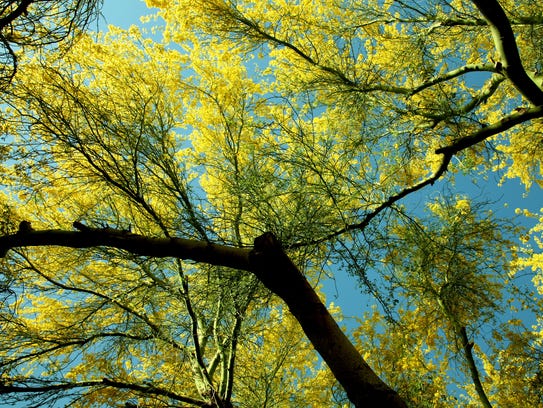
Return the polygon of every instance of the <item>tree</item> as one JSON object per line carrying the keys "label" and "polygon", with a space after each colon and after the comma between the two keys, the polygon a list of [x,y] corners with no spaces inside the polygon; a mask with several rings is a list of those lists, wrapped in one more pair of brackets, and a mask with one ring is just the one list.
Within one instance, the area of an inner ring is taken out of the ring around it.
{"label": "tree", "polygon": [[11,0],[3,0],[0,4],[0,62],[1,66],[0,77],[0,85],[3,89],[10,83],[16,72],[19,49],[26,53],[31,49],[37,49],[54,44],[64,43],[64,46],[72,40],[93,21],[97,14],[101,4],[101,0],[78,0],[46,1],[26,0],[17,1]]}
{"label": "tree", "polygon": [[[0,391],[13,400],[34,401],[38,405],[66,400],[76,406],[328,406],[332,405],[389,406],[511,405],[541,402],[541,356],[527,351],[540,348],[540,331],[518,317],[541,312],[541,256],[528,245],[540,245],[541,221],[525,232],[471,197],[453,191],[456,180],[474,177],[520,178],[527,188],[539,183],[543,91],[531,69],[539,70],[543,16],[536,2],[434,1],[419,5],[397,2],[261,2],[180,0],[176,2],[148,1],[165,21],[163,44],[144,37],[137,28],[81,38],[69,51],[22,57],[19,73],[4,100],[5,151],[1,249],[3,288]],[[342,267],[355,276],[376,305],[347,337],[327,308],[318,286],[320,278]],[[533,283],[521,278],[531,267],[535,273]],[[330,371],[311,353],[314,347]],[[460,392],[449,395],[452,383]]]}

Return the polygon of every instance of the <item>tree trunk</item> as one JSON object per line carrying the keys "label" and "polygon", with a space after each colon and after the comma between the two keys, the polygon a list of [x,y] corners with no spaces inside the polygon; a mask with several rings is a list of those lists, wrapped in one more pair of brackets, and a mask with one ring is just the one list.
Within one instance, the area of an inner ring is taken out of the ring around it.
{"label": "tree trunk", "polygon": [[137,255],[157,257],[172,257],[234,268],[254,273],[266,287],[278,296],[285,302],[316,350],[322,357],[346,392],[351,402],[357,407],[406,408],[406,404],[399,395],[378,377],[364,360],[361,355],[339,327],[307,280],[282,249],[280,244],[271,232],[256,238],[253,250],[213,244],[208,242],[177,238],[151,238],[123,231],[106,228],[88,228],[79,223],[73,225],[80,231],[68,231],[54,230],[34,231],[27,223],[15,234],[0,237],[0,257],[4,257],[8,250],[16,247],[39,246],[49,246],[53,245],[76,248],[84,248],[106,246],[125,250]]}
{"label": "tree trunk", "polygon": [[253,271],[266,287],[279,296],[287,305],[301,326],[308,338],[327,364],[336,378],[343,387],[347,394],[350,401],[357,407],[378,407],[383,408],[406,407],[405,403],[394,390],[393,390],[378,377],[364,360],[361,355],[340,328],[307,280],[284,252],[273,234],[267,233],[255,239],[254,248],[249,257]]}

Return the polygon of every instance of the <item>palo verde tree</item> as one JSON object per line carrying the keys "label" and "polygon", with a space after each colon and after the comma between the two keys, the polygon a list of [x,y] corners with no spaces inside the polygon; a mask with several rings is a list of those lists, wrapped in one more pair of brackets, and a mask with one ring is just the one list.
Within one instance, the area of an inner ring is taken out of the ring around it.
{"label": "palo verde tree", "polygon": [[[494,211],[491,205],[454,189],[468,177],[502,181],[518,177],[527,190],[540,188],[543,97],[538,71],[542,68],[543,8],[534,1],[459,0],[416,3],[397,1],[319,1],[147,0],[148,5],[158,8],[163,41],[157,43],[134,28],[83,37],[69,49],[21,56],[20,69],[3,101],[2,129],[7,160],[3,162],[1,261],[2,293],[0,352],[0,391],[6,401],[37,405],[122,406],[268,407],[347,406],[365,407],[536,406],[542,403],[542,263],[541,214],[517,210],[535,222],[525,231]],[[357,327],[346,334],[338,324],[342,314],[320,294],[320,283],[342,267],[357,279],[373,307],[358,316]]]}

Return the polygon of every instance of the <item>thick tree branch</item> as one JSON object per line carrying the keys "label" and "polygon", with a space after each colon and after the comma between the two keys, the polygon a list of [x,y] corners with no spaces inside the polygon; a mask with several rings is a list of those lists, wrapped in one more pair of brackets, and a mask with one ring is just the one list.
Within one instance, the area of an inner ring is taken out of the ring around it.
{"label": "thick tree branch", "polygon": [[[156,257],[173,257],[249,271],[255,274],[262,283],[286,303],[317,351],[321,355],[356,407],[375,406],[395,408],[407,407],[397,393],[393,390],[376,375],[339,327],[304,276],[288,257],[273,234],[267,233],[255,239],[254,249],[236,248],[200,241],[177,238],[153,238],[109,228],[97,229],[87,227],[77,222],[73,224],[80,231],[68,231],[56,230],[34,231],[28,221],[22,221],[18,233],[0,237],[0,256],[5,256],[8,250],[16,247],[39,246],[61,246],[75,248],[85,248],[105,246],[126,250],[136,255]],[[112,380],[107,380],[103,384],[114,385]]]}
{"label": "thick tree branch", "polygon": [[471,376],[477,393],[482,404],[486,408],[493,408],[483,388],[480,378],[479,372],[476,366],[472,350],[474,344],[470,342],[467,335],[466,328],[463,326],[459,328],[458,333],[460,337],[465,357],[467,361]]}
{"label": "thick tree branch", "polygon": [[249,256],[253,266],[255,275],[273,292],[283,299],[302,327],[308,338],[327,364],[346,392],[351,402],[357,407],[407,407],[398,394],[380,379],[362,358],[360,354],[339,327],[307,280],[284,252],[274,235],[269,232],[255,239],[254,248]]}
{"label": "thick tree branch", "polygon": [[505,12],[497,0],[472,0],[489,26],[491,31],[496,49],[500,57],[501,71],[513,84],[521,94],[532,104],[537,106],[543,105],[543,91],[528,75],[523,67],[511,24]]}
{"label": "thick tree branch", "polygon": [[248,261],[249,249],[232,247],[195,240],[179,238],[160,238],[148,237],[123,231],[108,228],[100,229],[89,229],[78,231],[52,230],[30,231],[19,231],[18,233],[0,237],[0,257],[4,257],[9,249],[20,247],[51,246],[58,246],[74,248],[89,248],[103,246],[112,247],[125,250],[136,255],[161,258],[172,257],[228,267],[249,271],[250,267]]}
{"label": "thick tree branch", "polygon": [[0,18],[0,30],[3,30],[7,25],[12,23],[16,19],[22,15],[27,12],[29,5],[33,3],[34,0],[23,0],[19,2],[14,10],[3,17]]}

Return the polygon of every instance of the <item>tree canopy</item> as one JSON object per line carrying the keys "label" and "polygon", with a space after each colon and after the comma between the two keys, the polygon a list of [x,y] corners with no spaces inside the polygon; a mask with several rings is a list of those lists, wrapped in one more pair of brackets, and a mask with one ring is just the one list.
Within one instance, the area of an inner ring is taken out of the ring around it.
{"label": "tree canopy", "polygon": [[25,52],[60,43],[68,44],[96,18],[101,5],[102,0],[62,0],[58,1],[46,0],[1,0],[0,8],[0,87],[5,89],[17,71],[18,55],[21,49]]}
{"label": "tree canopy", "polygon": [[[0,265],[0,392],[4,401],[32,406],[209,407],[363,407],[537,406],[543,403],[543,297],[543,210],[527,205],[506,211],[474,188],[462,188],[473,179],[492,189],[519,179],[527,195],[542,188],[543,126],[543,7],[532,0],[337,1],[146,0],[159,13],[145,18],[156,26],[152,34],[134,26],[126,30],[111,26],[107,32],[79,34],[77,40],[30,53],[21,40],[14,49],[5,31],[19,18],[42,22],[43,28],[26,21],[16,29],[32,41],[56,41],[72,30],[64,10],[96,10],[97,2],[55,2],[34,2],[11,3],[0,16],[0,39],[17,65],[2,93]],[[343,323],[341,309],[325,298],[322,288],[342,269],[368,298],[355,322]],[[30,19],[43,3],[58,20]],[[505,197],[513,205],[522,205],[520,197]]]}

